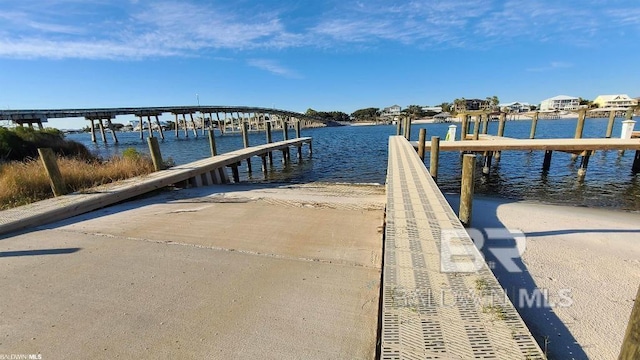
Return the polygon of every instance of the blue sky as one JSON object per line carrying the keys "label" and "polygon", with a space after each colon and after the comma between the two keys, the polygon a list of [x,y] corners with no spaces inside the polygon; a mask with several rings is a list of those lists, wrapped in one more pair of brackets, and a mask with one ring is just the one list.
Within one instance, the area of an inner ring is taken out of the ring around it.
{"label": "blue sky", "polygon": [[[0,109],[64,108],[192,105],[199,99],[202,105],[242,105],[271,107],[304,112],[307,108],[352,112],[360,108],[415,104],[432,105],[458,98],[498,96],[502,102],[519,101],[539,103],[542,99],[561,94],[593,98],[600,94],[626,93],[633,97],[640,97],[640,47],[640,3],[636,0],[531,0],[527,1],[453,0],[413,1],[283,1],[45,0],[33,1],[1,0],[0,9]],[[52,119],[51,125],[70,128],[72,123]]]}

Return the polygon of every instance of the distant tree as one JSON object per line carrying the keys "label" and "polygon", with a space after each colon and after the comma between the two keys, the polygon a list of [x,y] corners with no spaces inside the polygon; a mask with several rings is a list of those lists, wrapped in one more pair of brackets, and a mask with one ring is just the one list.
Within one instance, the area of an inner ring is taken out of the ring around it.
{"label": "distant tree", "polygon": [[375,120],[380,113],[379,108],[375,108],[371,107],[372,108],[367,108],[361,109],[354,111],[351,115],[354,119],[358,121],[367,120]]}
{"label": "distant tree", "polygon": [[462,98],[456,98],[453,103],[455,111],[459,112],[462,111],[466,111],[467,109],[466,99],[464,97]]}
{"label": "distant tree", "polygon": [[404,112],[409,115],[412,119],[416,119],[420,118],[424,116],[424,113],[421,106],[417,105],[411,105],[407,106],[403,112]]}
{"label": "distant tree", "polygon": [[590,106],[591,102],[590,100],[581,98],[580,96],[579,98],[579,105],[583,105]]}
{"label": "distant tree", "polygon": [[492,110],[493,109],[497,109],[500,102],[498,96],[494,96],[496,95],[492,96],[490,102]]}
{"label": "distant tree", "polygon": [[443,112],[450,112],[451,110],[451,104],[447,102],[443,102],[440,106],[441,107]]}
{"label": "distant tree", "polygon": [[308,116],[320,118],[325,120],[342,121],[350,121],[349,115],[343,112],[337,111],[326,112],[314,110],[310,108],[304,113]]}
{"label": "distant tree", "polygon": [[538,110],[538,106],[534,105],[530,105],[530,110],[534,111],[537,110]]}

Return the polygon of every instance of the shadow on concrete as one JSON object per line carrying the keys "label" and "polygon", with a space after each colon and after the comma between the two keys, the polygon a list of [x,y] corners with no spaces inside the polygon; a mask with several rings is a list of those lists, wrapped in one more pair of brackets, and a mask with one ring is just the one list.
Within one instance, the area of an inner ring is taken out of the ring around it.
{"label": "shadow on concrete", "polygon": [[[497,210],[500,205],[515,201],[484,198],[475,196],[472,211],[472,227],[475,231],[469,231],[476,244],[483,242],[481,251],[496,277],[543,351],[547,354],[549,359],[589,359],[570,331],[554,312],[552,304],[556,306],[571,305],[563,301],[553,302],[557,298],[557,294],[547,294],[545,290],[537,287],[535,281],[528,271],[521,257],[517,256],[516,237],[508,237],[497,239],[491,239],[487,234],[492,231],[504,232],[508,230],[497,216]],[[446,194],[446,198],[456,213],[459,208],[459,194]],[[506,262],[503,255],[499,257],[504,261],[499,261],[497,257],[501,252],[510,254]],[[510,271],[514,266],[518,268],[517,272]],[[478,239],[481,235],[485,239]]]}
{"label": "shadow on concrete", "polygon": [[10,251],[0,252],[0,258],[7,257],[14,257],[31,256],[52,255],[56,255],[69,254],[77,252],[81,250],[81,248],[63,248],[59,249],[52,249],[32,250],[14,251]]}

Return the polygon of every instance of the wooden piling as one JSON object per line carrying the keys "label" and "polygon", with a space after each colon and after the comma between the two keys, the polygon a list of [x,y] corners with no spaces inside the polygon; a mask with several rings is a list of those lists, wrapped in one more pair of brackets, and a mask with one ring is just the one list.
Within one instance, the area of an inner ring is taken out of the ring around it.
{"label": "wooden piling", "polygon": [[[266,130],[266,140],[268,144],[272,142],[272,128],[271,123],[270,121],[265,124]],[[273,165],[273,155],[271,151],[267,153],[269,161],[269,165]]]}
{"label": "wooden piling", "polygon": [[634,159],[632,166],[632,171],[635,175],[636,174],[640,172],[640,150],[636,150],[635,152]]}
{"label": "wooden piling", "polygon": [[640,359],[640,289],[639,287],[626,330],[618,360],[635,360]]}
{"label": "wooden piling", "polygon": [[90,123],[91,135],[91,141],[95,143],[96,142],[95,127],[94,119],[89,119]]}
{"label": "wooden piling", "polygon": [[591,151],[586,151],[582,157],[580,166],[578,170],[578,180],[579,182],[583,182],[585,178],[588,165],[591,154]]}
{"label": "wooden piling", "polygon": [[504,132],[506,119],[506,114],[504,113],[500,113],[499,120],[499,124],[498,129],[497,136],[503,137],[504,136]]}
{"label": "wooden piling", "polygon": [[239,183],[240,182],[239,173],[238,166],[239,168],[239,163],[235,163],[231,165],[230,165],[232,169],[232,173],[233,179],[235,183]]}
{"label": "wooden piling", "polygon": [[539,113],[540,112],[536,111],[533,116],[532,119],[530,134],[530,139],[534,139],[535,137]]}
{"label": "wooden piling", "polygon": [[462,120],[461,129],[461,140],[465,141],[468,133],[468,125],[469,119],[468,115],[464,114],[462,114],[462,117],[461,122]]}
{"label": "wooden piling", "polygon": [[163,130],[161,125],[160,124],[158,115],[155,115],[155,120],[157,127],[158,125],[158,130],[160,134],[161,139],[164,140],[165,138]]}
{"label": "wooden piling", "polygon": [[609,115],[609,119],[606,132],[605,134],[605,138],[611,138],[614,124],[615,120],[616,111],[615,110],[611,110]]}
{"label": "wooden piling", "polygon": [[475,116],[474,125],[473,140],[479,140],[480,120],[480,116],[478,115]]}
{"label": "wooden piling", "polygon": [[153,131],[152,127],[151,116],[148,115],[147,118],[148,127],[149,137],[153,137]]}
{"label": "wooden piling", "polygon": [[287,119],[284,119],[283,117],[282,122],[283,134],[283,138],[284,140],[288,140],[288,124]]}
{"label": "wooden piling", "polygon": [[402,122],[399,118],[397,121],[396,119],[396,135],[399,136],[402,134]]}
{"label": "wooden piling", "polygon": [[488,134],[488,128],[489,114],[487,113],[482,115],[482,130],[481,128],[482,134]]}
{"label": "wooden piling", "polygon": [[430,174],[436,183],[437,182],[439,163],[440,140],[439,136],[432,136],[431,141],[430,165]]}
{"label": "wooden piling", "polygon": [[421,128],[419,131],[418,148],[418,155],[424,163],[425,153],[426,131],[426,129],[425,128]]}
{"label": "wooden piling", "polygon": [[218,129],[220,132],[221,137],[223,134],[224,136],[224,126],[221,122],[221,120],[218,112],[216,112],[216,116],[218,124]]}
{"label": "wooden piling", "polygon": [[410,116],[407,116],[405,119],[405,137],[409,142],[411,138],[411,120]]}
{"label": "wooden piling", "polygon": [[301,138],[301,125],[300,120],[296,120],[295,122],[295,126],[296,138]]}
{"label": "wooden piling", "polygon": [[580,109],[578,113],[578,119],[574,138],[579,139],[577,138],[582,138],[583,134],[583,132],[586,116],[586,109]]}
{"label": "wooden piling", "polygon": [[215,139],[214,129],[210,129],[206,132],[208,132],[208,136],[210,148],[211,155],[212,157],[217,156],[217,149]]}
{"label": "wooden piling", "polygon": [[[249,132],[248,128],[249,124],[246,122],[242,122],[242,135],[244,148],[248,148],[250,146],[249,143],[248,132]],[[246,160],[248,172],[251,173],[252,169],[251,159],[250,157],[246,159]]]}
{"label": "wooden piling", "polygon": [[265,177],[266,178],[268,172],[267,163],[267,156],[263,155],[261,155],[262,165],[262,170]]}
{"label": "wooden piling", "polygon": [[545,152],[542,170],[544,171],[542,172],[548,172],[550,168],[553,151],[551,150],[546,150]]}
{"label": "wooden piling", "polygon": [[51,188],[53,192],[55,197],[63,195],[67,193],[66,185],[63,179],[58,166],[56,156],[51,148],[37,148],[38,152],[46,172],[49,178]]}
{"label": "wooden piling", "polygon": [[461,184],[459,218],[461,222],[465,227],[469,227],[471,225],[472,213],[472,205],[474,190],[475,166],[476,158],[474,154],[464,154],[463,159],[462,175]]}
{"label": "wooden piling", "polygon": [[155,171],[159,171],[164,169],[164,166],[162,158],[158,141],[156,137],[150,136],[147,140],[151,156]]}

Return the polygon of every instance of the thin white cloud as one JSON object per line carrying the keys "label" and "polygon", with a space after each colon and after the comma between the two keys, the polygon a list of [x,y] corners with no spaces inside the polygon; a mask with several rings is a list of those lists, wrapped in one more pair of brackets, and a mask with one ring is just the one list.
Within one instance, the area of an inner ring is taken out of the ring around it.
{"label": "thin white cloud", "polygon": [[386,0],[353,1],[331,0],[311,5],[285,1],[276,8],[248,1],[225,3],[219,1],[175,0],[146,1],[130,0],[42,0],[37,7],[19,0],[4,0],[0,6],[0,57],[21,58],[43,58],[136,59],[157,56],[228,56],[225,51],[233,52],[288,49],[298,47],[344,49],[376,48],[389,44],[408,46],[449,48],[454,47],[490,48],[518,43],[555,43],[577,46],[597,44],[605,37],[603,32],[628,34],[626,41],[638,41],[640,11],[633,0],[619,0],[614,4],[599,0],[568,0],[560,2],[553,0],[522,1],[518,0],[416,0],[412,1]]}
{"label": "thin white cloud", "polygon": [[250,59],[246,61],[248,65],[264,70],[277,75],[289,78],[302,78],[296,71],[286,68],[275,61],[267,59]]}

